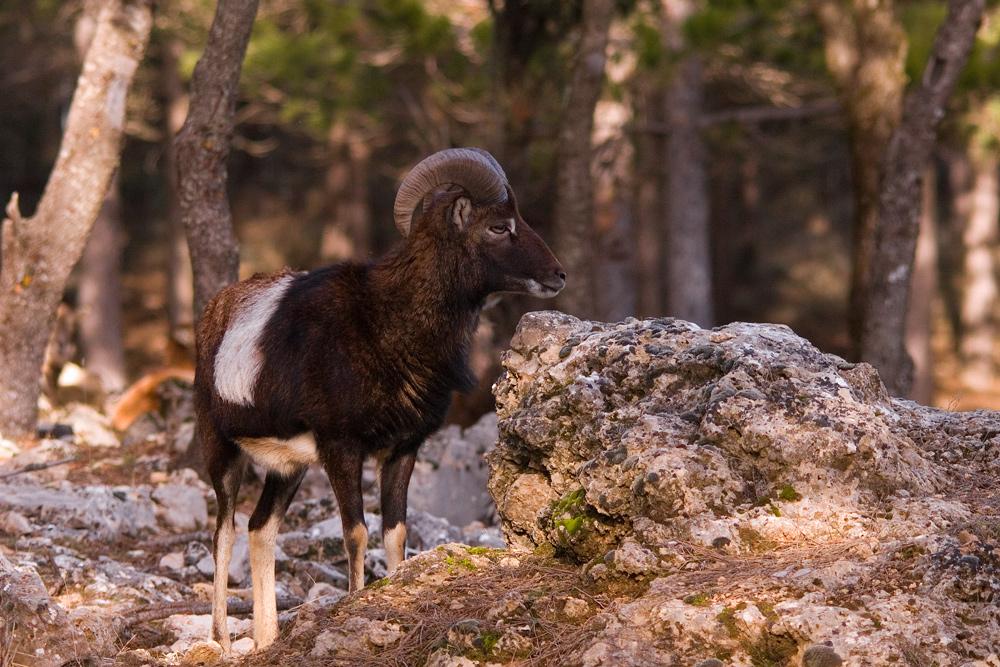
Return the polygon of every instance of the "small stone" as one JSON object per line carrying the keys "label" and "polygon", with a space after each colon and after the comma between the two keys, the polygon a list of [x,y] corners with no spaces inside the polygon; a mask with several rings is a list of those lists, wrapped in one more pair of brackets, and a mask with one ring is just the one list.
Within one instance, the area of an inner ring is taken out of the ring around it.
{"label": "small stone", "polygon": [[720,660],[715,658],[709,658],[696,663],[695,667],[724,667],[724,663]]}
{"label": "small stone", "polygon": [[517,558],[509,556],[504,556],[506,557],[501,558],[498,564],[501,568],[506,569],[514,569],[520,566],[520,560]]}
{"label": "small stone", "polygon": [[214,558],[210,555],[208,555],[199,560],[196,565],[197,570],[202,574],[206,576],[213,576],[215,571]]}
{"label": "small stone", "polygon": [[563,608],[563,612],[566,617],[572,620],[580,619],[586,615],[589,610],[589,605],[583,600],[574,597],[570,597],[565,600]]}
{"label": "small stone", "polygon": [[197,530],[207,525],[208,519],[207,503],[201,491],[194,487],[181,484],[164,484],[153,491],[152,498],[157,504],[157,516],[167,525],[179,531],[192,531]]}
{"label": "small stone", "polygon": [[838,667],[843,664],[843,660],[831,646],[823,645],[815,645],[810,647],[804,652],[802,660],[802,667]]}
{"label": "small stone", "polygon": [[232,642],[231,649],[232,653],[237,656],[247,655],[253,651],[255,646],[254,640],[250,637],[244,637]]}
{"label": "small stone", "polygon": [[317,602],[324,605],[333,604],[346,595],[345,591],[339,589],[328,583],[322,582],[318,582],[311,587],[306,596],[306,602]]}
{"label": "small stone", "polygon": [[11,511],[0,514],[0,533],[5,533],[9,535],[21,535],[32,532],[34,528],[32,524],[23,514],[14,511]]}
{"label": "small stone", "polygon": [[171,552],[162,557],[159,562],[159,567],[165,569],[174,570],[178,570],[184,567],[185,563],[184,553],[180,552]]}
{"label": "small stone", "polygon": [[214,665],[221,661],[223,654],[223,649],[216,641],[199,641],[188,648],[181,660],[181,665]]}
{"label": "small stone", "polygon": [[371,644],[380,647],[386,647],[398,641],[404,634],[399,624],[388,622],[373,621],[367,630],[366,637]]}

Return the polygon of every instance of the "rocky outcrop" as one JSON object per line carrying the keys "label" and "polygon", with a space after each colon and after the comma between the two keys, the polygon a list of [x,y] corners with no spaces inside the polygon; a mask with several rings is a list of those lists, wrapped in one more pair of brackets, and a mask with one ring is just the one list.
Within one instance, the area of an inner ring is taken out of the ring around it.
{"label": "rocky outcrop", "polygon": [[[342,529],[325,480],[314,474],[290,508],[278,538],[277,579],[283,634],[268,652],[233,658],[243,664],[359,665],[396,664],[460,667],[514,663],[588,667],[655,664],[742,667],[899,666],[1000,667],[1000,535],[996,478],[1000,423],[996,412],[952,413],[890,398],[872,368],[823,354],[783,326],[735,324],[708,331],[674,319],[597,324],[549,312],[524,317],[496,387],[498,414],[463,432],[449,428],[430,441],[412,498],[453,518],[415,508],[409,515],[409,559],[389,578],[378,539],[378,493],[373,470],[364,472],[365,508],[372,539],[366,565],[370,585],[359,593],[345,593]],[[162,429],[135,430],[119,447],[89,443],[84,428],[16,454],[11,464],[87,460],[14,476],[0,495],[0,606],[17,621],[18,662],[59,665],[61,646],[73,646],[79,659],[101,656],[129,665],[217,662],[217,648],[204,642],[212,566],[204,513],[214,505],[210,490],[189,471],[165,472],[171,447]],[[236,654],[250,651],[245,593],[230,599]],[[490,462],[489,487],[510,548],[480,519],[494,516],[480,493],[483,451]],[[247,585],[246,516],[238,513],[237,554],[229,574],[233,587]],[[10,627],[0,622],[0,647]]]}
{"label": "rocky outcrop", "polygon": [[890,398],[873,368],[824,354],[784,326],[737,323],[709,331],[678,320],[628,321],[614,325],[584,322],[553,311],[525,315],[504,361],[505,372],[496,386],[500,443],[491,455],[491,486],[509,543],[525,548],[549,548],[578,562],[592,582],[622,577],[649,582],[649,592],[605,614],[605,624],[578,665],[667,664],[683,659],[721,657],[735,664],[785,664],[800,659],[810,645],[827,643],[848,664],[978,664],[1000,645],[997,508],[993,481],[1000,442],[1000,418],[992,413],[953,414]]}

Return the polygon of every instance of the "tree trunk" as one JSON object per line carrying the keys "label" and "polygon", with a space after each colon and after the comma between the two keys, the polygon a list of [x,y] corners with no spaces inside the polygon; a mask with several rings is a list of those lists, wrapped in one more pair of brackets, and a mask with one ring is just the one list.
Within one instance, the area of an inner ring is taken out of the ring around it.
{"label": "tree trunk", "polygon": [[919,229],[922,174],[935,144],[937,127],[944,115],[944,107],[969,56],[984,10],[985,0],[949,0],[947,15],[938,30],[920,85],[906,96],[901,122],[893,134],[883,164],[883,180],[879,202],[879,222],[868,282],[870,291],[863,313],[862,334],[862,360],[872,363],[879,371],[888,389],[896,395],[907,395],[912,381],[912,363],[904,348],[905,321],[916,241]]}
{"label": "tree trunk", "polygon": [[[635,233],[633,239],[633,254],[636,264],[637,315],[641,317],[661,316],[663,312],[660,260],[660,249],[666,245],[661,239],[665,232],[661,214],[661,197],[663,141],[662,134],[648,131],[640,131],[635,134],[635,172],[633,197],[635,214]],[[651,76],[641,75],[634,85],[633,96],[636,101],[635,113],[638,127],[659,125],[663,108],[661,87],[655,85]]]}
{"label": "tree trunk", "polygon": [[175,141],[177,156],[178,191],[181,215],[187,234],[194,276],[194,305],[196,322],[207,303],[221,288],[237,280],[239,268],[239,249],[232,223],[227,193],[227,163],[234,126],[234,118],[241,68],[258,5],[257,0],[219,0],[204,51],[195,68],[191,85],[191,99],[187,118]]}
{"label": "tree trunk", "polygon": [[914,381],[908,398],[925,405],[930,405],[934,397],[934,370],[932,345],[934,304],[938,293],[937,268],[937,225],[936,182],[932,166],[926,173],[923,188],[922,220],[917,243],[915,265],[910,298],[912,305],[907,315],[906,326],[906,348],[914,362]]}
{"label": "tree trunk", "polygon": [[708,327],[712,326],[714,317],[709,224],[709,209],[705,155],[699,124],[702,111],[702,67],[699,57],[690,54],[679,64],[666,95],[668,134],[666,142],[666,198],[664,216],[667,226],[666,247],[663,253],[668,299],[667,314]]}
{"label": "tree trunk", "polygon": [[366,142],[352,138],[351,128],[345,122],[337,122],[330,130],[328,142],[331,153],[331,164],[327,171],[325,187],[329,209],[329,219],[323,230],[319,257],[325,262],[340,261],[353,258],[365,259],[370,251],[371,221],[368,200],[368,185],[370,150]]}
{"label": "tree trunk", "polygon": [[121,205],[117,177],[114,177],[82,255],[78,297],[81,345],[87,370],[98,377],[105,392],[117,393],[125,387],[126,381],[122,318],[121,252],[125,241],[125,232],[122,226],[120,209]]}
{"label": "tree trunk", "polygon": [[119,161],[128,89],[147,44],[152,20],[148,1],[105,0],[100,9],[95,34],[87,53],[70,108],[59,154],[35,214],[30,219],[21,219],[15,194],[7,208],[8,218],[3,222],[0,279],[0,412],[0,432],[9,437],[32,436],[36,427],[40,376],[46,343],[69,273],[79,259]]}
{"label": "tree trunk", "polygon": [[557,194],[554,237],[556,254],[568,273],[567,286],[559,298],[560,307],[571,314],[582,317],[592,317],[596,310],[596,278],[594,274],[595,226],[593,216],[593,182],[591,174],[592,138],[595,108],[603,86],[608,36],[614,5],[613,0],[584,0],[580,45],[573,66],[572,78],[559,134],[557,153]]}
{"label": "tree trunk", "polygon": [[994,321],[998,291],[994,254],[998,240],[997,227],[1000,216],[1000,194],[998,188],[998,163],[994,156],[971,160],[974,173],[963,237],[965,249],[964,268],[964,288],[962,294],[961,312],[962,334],[960,348],[963,365],[961,375],[962,383],[969,388],[982,391],[990,388],[995,380],[995,366],[993,354],[996,334]]}
{"label": "tree trunk", "polygon": [[[79,332],[84,361],[87,370],[98,378],[105,393],[122,391],[126,382],[121,305],[122,292],[121,279],[121,254],[125,239],[125,232],[121,222],[119,182],[117,174],[113,179],[85,246],[80,262],[78,290]],[[84,4],[84,10],[75,26],[74,41],[81,64],[94,37],[101,6],[100,1],[88,0]]]}
{"label": "tree trunk", "polygon": [[860,356],[862,321],[875,242],[883,159],[892,134],[899,121],[906,78],[904,70],[906,49],[905,33],[894,16],[893,0],[818,0],[817,11],[824,34],[827,66],[839,90],[843,105],[847,113],[850,132],[854,217],[851,281],[848,308],[848,328],[855,359]]}
{"label": "tree trunk", "polygon": [[162,44],[161,73],[161,91],[165,104],[163,153],[165,162],[163,172],[169,196],[168,224],[167,293],[166,297],[169,335],[172,340],[187,348],[193,348],[193,279],[190,255],[179,205],[177,156],[173,139],[182,128],[189,102],[178,68],[183,44],[174,38]]}

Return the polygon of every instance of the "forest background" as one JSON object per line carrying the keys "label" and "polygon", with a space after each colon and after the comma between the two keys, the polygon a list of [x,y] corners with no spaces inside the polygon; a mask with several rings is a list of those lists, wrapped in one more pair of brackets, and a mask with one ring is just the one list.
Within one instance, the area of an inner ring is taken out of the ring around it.
{"label": "forest background", "polygon": [[[954,409],[1000,406],[997,349],[1000,194],[1000,7],[986,2],[970,54],[946,91],[935,91],[941,54],[959,37],[942,29],[947,17],[977,3],[891,0],[505,0],[261,0],[240,75],[227,191],[240,248],[240,275],[377,256],[399,240],[390,214],[396,186],[405,171],[428,153],[451,146],[476,145],[490,150],[506,169],[524,216],[551,244],[568,269],[569,287],[555,304],[510,296],[485,312],[472,359],[481,387],[456,403],[450,420],[467,425],[493,406],[489,390],[517,319],[525,310],[552,307],[595,320],[674,315],[707,326],[738,320],[786,323],[823,350],[874,363],[893,392]],[[94,401],[113,401],[125,387],[159,368],[191,368],[194,291],[178,190],[176,137],[187,114],[191,78],[209,33],[216,3],[206,0],[162,0],[155,5],[149,42],[127,96],[122,158],[78,266],[68,281],[46,358],[45,401],[72,387]],[[57,157],[97,1],[7,0],[0,12],[0,197],[18,193],[17,219],[36,210]],[[901,168],[917,173],[912,225],[901,235],[890,234],[893,177]],[[945,113],[930,113],[938,135],[907,142],[906,131],[921,123],[921,102],[936,93]],[[906,275],[909,299],[885,296],[897,275]],[[911,357],[892,357],[885,336]]]}

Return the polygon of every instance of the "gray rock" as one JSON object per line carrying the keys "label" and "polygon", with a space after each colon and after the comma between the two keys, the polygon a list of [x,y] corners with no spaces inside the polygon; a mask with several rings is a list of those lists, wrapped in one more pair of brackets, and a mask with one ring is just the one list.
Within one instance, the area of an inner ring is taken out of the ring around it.
{"label": "gray rock", "polygon": [[724,663],[720,660],[715,658],[711,658],[700,661],[694,667],[724,667]]}
{"label": "gray rock", "polygon": [[0,533],[14,536],[27,534],[33,531],[34,527],[28,519],[24,515],[14,511],[0,513]]}
{"label": "gray rock", "polygon": [[492,522],[495,511],[492,499],[487,491],[488,467],[483,456],[494,447],[497,440],[496,414],[488,413],[475,424],[463,430],[456,426],[445,427],[428,438],[420,450],[409,487],[408,500],[410,508],[447,519],[450,523],[461,526],[474,521]]}
{"label": "gray rock", "polygon": [[317,582],[309,590],[306,597],[306,601],[326,605],[332,604],[338,601],[347,594],[345,591],[330,584],[322,582]]}
{"label": "gray rock", "polygon": [[118,538],[122,535],[136,536],[156,528],[154,508],[149,496],[148,487],[105,487],[99,486],[77,487],[64,482],[56,487],[45,487],[28,484],[8,484],[0,488],[0,509],[14,510],[24,515],[37,524],[51,524],[61,529],[68,528],[83,532],[93,539],[105,540]]}
{"label": "gray rock", "polygon": [[159,561],[159,567],[171,570],[179,570],[185,566],[185,557],[183,552],[172,552],[163,556]]}
{"label": "gray rock", "polygon": [[[781,504],[833,492],[874,506],[880,497],[897,490],[926,494],[935,491],[941,483],[941,469],[898,429],[893,405],[873,369],[863,363],[845,370],[842,359],[824,354],[784,326],[735,323],[709,331],[678,320],[628,321],[614,325],[581,321],[561,313],[543,312],[525,315],[504,359],[505,372],[495,385],[501,444],[488,456],[492,469],[490,484],[509,543],[531,548],[547,542],[585,562],[619,547],[628,539],[651,548],[671,539],[713,545],[723,533],[745,551],[756,547],[746,541],[766,539],[770,521],[751,512],[760,496]],[[720,520],[719,508],[726,512],[748,511],[735,522]],[[807,538],[830,527],[808,525]],[[654,559],[644,557],[637,567],[651,566]]]}
{"label": "gray rock", "polygon": [[407,544],[417,551],[424,551],[439,545],[462,540],[462,531],[443,518],[421,511],[409,511],[407,515]]}
{"label": "gray rock", "polygon": [[159,486],[152,492],[152,498],[157,504],[157,515],[166,525],[180,532],[189,532],[205,527],[208,522],[208,512],[206,500],[202,491],[192,486],[171,483]]}
{"label": "gray rock", "polygon": [[107,627],[99,628],[88,638],[71,622],[66,610],[51,598],[36,570],[29,564],[16,565],[0,553],[0,607],[3,611],[3,619],[12,633],[10,639],[24,657],[30,656],[30,664],[36,667],[56,667],[72,660],[87,661],[110,650],[112,634]]}

